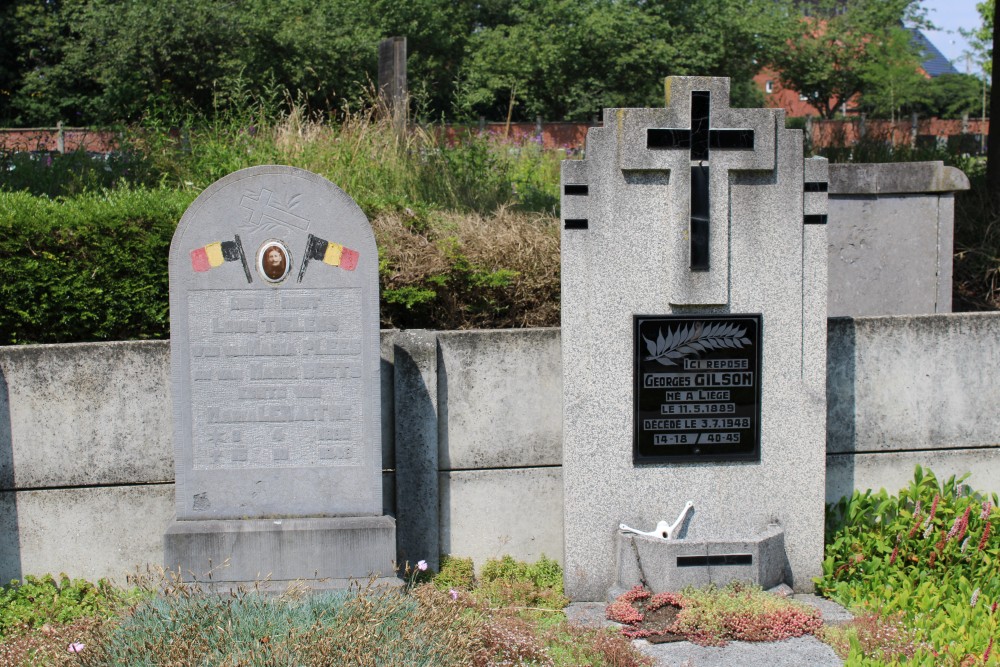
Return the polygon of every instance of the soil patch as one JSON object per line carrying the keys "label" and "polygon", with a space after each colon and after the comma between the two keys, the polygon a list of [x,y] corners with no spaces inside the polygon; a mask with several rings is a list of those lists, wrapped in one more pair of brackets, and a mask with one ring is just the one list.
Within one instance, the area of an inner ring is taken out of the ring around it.
{"label": "soil patch", "polygon": [[680,611],[680,607],[672,605],[666,605],[653,611],[645,611],[644,619],[636,626],[640,629],[656,633],[646,637],[647,641],[654,644],[683,641],[688,640],[685,636],[664,630],[673,625]]}

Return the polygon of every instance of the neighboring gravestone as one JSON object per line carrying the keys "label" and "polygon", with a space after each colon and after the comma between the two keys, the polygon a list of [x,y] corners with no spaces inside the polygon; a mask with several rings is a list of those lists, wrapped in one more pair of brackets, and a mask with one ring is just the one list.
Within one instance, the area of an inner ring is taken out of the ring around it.
{"label": "neighboring gravestone", "polygon": [[[630,584],[644,582],[656,591],[687,581],[722,582],[730,578],[752,578],[768,585],[785,579],[797,590],[811,590],[813,577],[821,574],[824,512],[826,315],[826,160],[803,160],[801,131],[786,130],[781,109],[730,109],[728,78],[674,77],[666,81],[666,109],[606,109],[603,127],[589,130],[585,161],[563,161],[562,316],[566,591],[574,600],[600,600]],[[643,549],[658,544],[669,546],[646,559],[660,559],[655,568],[644,567]],[[674,526],[669,525],[690,499],[695,507]],[[620,523],[652,534],[638,535],[619,528]]]}
{"label": "neighboring gravestone", "polygon": [[911,162],[875,164],[838,164],[830,166],[828,244],[828,317],[874,316],[948,313],[952,312],[952,284],[954,245],[954,214],[955,192],[969,189],[969,180],[962,171],[939,162]]}
{"label": "neighboring gravestone", "polygon": [[361,209],[340,189],[320,176],[292,167],[266,166],[240,170],[211,185],[191,205],[178,225],[170,248],[171,380],[176,478],[176,518],[165,534],[165,565],[188,579],[205,580],[211,570],[213,583],[245,582],[267,577],[274,581],[331,579],[334,586],[350,578],[392,577],[396,530],[392,517],[382,516],[378,259],[373,233]]}

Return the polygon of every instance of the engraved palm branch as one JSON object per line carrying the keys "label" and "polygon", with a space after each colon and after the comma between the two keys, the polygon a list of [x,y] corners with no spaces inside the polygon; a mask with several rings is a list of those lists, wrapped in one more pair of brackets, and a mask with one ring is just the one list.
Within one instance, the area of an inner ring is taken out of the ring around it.
{"label": "engraved palm branch", "polygon": [[646,361],[655,360],[665,366],[675,366],[678,359],[716,349],[740,349],[753,343],[745,337],[746,329],[734,324],[719,323],[706,325],[703,321],[692,325],[685,325],[672,330],[668,326],[666,337],[660,328],[655,342],[643,336],[649,355],[645,357]]}

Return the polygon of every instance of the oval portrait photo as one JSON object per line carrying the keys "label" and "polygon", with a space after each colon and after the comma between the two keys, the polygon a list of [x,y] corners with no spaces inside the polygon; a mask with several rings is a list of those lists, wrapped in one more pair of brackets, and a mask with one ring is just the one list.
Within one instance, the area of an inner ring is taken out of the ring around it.
{"label": "oval portrait photo", "polygon": [[271,282],[282,282],[291,270],[291,258],[287,247],[281,241],[271,240],[264,243],[258,252],[257,265],[258,270],[265,279]]}

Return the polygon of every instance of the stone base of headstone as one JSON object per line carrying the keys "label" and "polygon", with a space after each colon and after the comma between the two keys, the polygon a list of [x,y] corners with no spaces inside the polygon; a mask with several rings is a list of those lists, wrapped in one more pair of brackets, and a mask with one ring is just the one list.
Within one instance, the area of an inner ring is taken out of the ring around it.
{"label": "stone base of headstone", "polygon": [[287,583],[300,582],[312,589],[343,588],[354,582],[364,584],[373,579],[378,583],[401,584],[395,576],[394,560],[396,545],[394,518],[386,516],[366,517],[296,518],[231,520],[174,520],[164,535],[165,566],[186,582],[196,582],[214,588],[263,584],[273,589]]}
{"label": "stone base of headstone", "polygon": [[766,531],[740,540],[707,540],[685,539],[668,540],[619,531],[617,537],[617,581],[608,591],[606,599],[610,602],[636,585],[643,585],[654,593],[679,591],[688,586],[699,588],[712,584],[722,586],[735,581],[744,581],[768,590],[788,581],[789,568],[784,546],[784,530],[777,526],[770,526]]}

